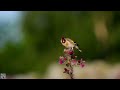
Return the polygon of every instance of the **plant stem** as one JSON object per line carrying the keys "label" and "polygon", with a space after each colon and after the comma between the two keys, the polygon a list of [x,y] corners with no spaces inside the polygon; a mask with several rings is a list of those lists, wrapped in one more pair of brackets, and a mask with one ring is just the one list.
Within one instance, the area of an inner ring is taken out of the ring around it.
{"label": "plant stem", "polygon": [[70,65],[70,69],[71,73],[70,71],[69,75],[72,80],[73,78],[74,80],[73,75],[73,68],[71,64]]}

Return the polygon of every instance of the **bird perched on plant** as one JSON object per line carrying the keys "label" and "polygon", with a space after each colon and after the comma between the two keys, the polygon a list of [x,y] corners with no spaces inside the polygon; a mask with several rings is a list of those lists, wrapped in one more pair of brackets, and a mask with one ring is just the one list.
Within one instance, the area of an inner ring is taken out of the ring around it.
{"label": "bird perched on plant", "polygon": [[73,50],[73,48],[75,48],[79,50],[81,53],[82,51],[81,49],[80,51],[78,44],[72,40],[71,39],[62,37],[61,40],[62,45],[65,46],[65,47]]}

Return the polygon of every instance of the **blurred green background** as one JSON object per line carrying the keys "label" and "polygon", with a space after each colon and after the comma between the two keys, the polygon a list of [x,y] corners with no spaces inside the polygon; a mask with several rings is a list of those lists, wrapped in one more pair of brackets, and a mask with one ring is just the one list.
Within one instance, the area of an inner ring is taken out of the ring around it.
{"label": "blurred green background", "polygon": [[58,63],[59,57],[59,56],[63,55],[63,51],[64,47],[61,45],[60,40],[62,36],[71,38],[72,39],[78,43],[83,52],[81,55],[76,49],[76,54],[78,58],[82,57],[84,58],[86,62],[91,62],[96,60],[99,59],[103,60],[108,63],[112,64],[116,63],[120,63],[120,12],[118,11],[22,11],[0,11],[0,72],[6,73],[9,75],[23,74],[29,72],[35,72],[39,74],[44,75],[46,71],[50,64],[54,62],[59,65]]}

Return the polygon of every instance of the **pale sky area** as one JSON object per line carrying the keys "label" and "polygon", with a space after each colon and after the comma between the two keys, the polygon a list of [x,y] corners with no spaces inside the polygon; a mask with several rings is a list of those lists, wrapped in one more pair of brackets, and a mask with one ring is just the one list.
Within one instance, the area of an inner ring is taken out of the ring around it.
{"label": "pale sky area", "polygon": [[20,40],[21,32],[20,28],[21,24],[20,23],[22,19],[21,20],[21,15],[22,15],[20,11],[0,11],[0,47],[4,46],[4,45],[6,41],[17,42]]}
{"label": "pale sky area", "polygon": [[18,17],[19,17],[21,12],[19,11],[0,11],[0,22],[4,20],[7,21],[12,21],[10,22],[15,21],[19,19]]}

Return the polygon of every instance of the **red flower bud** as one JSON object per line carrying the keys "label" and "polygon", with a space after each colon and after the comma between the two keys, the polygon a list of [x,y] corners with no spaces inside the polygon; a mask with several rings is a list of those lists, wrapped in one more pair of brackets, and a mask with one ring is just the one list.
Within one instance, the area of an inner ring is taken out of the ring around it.
{"label": "red flower bud", "polygon": [[65,60],[67,60],[66,56],[64,59]]}
{"label": "red flower bud", "polygon": [[71,63],[72,65],[76,65],[77,61],[78,60],[72,60]]}
{"label": "red flower bud", "polygon": [[79,65],[83,68],[85,65],[83,62],[82,64]]}
{"label": "red flower bud", "polygon": [[73,51],[71,50],[67,53],[71,55],[73,54]]}
{"label": "red flower bud", "polygon": [[59,60],[59,64],[63,64],[64,62],[64,57],[60,56]]}
{"label": "red flower bud", "polygon": [[64,63],[63,60],[59,60],[59,64],[63,64]]}

